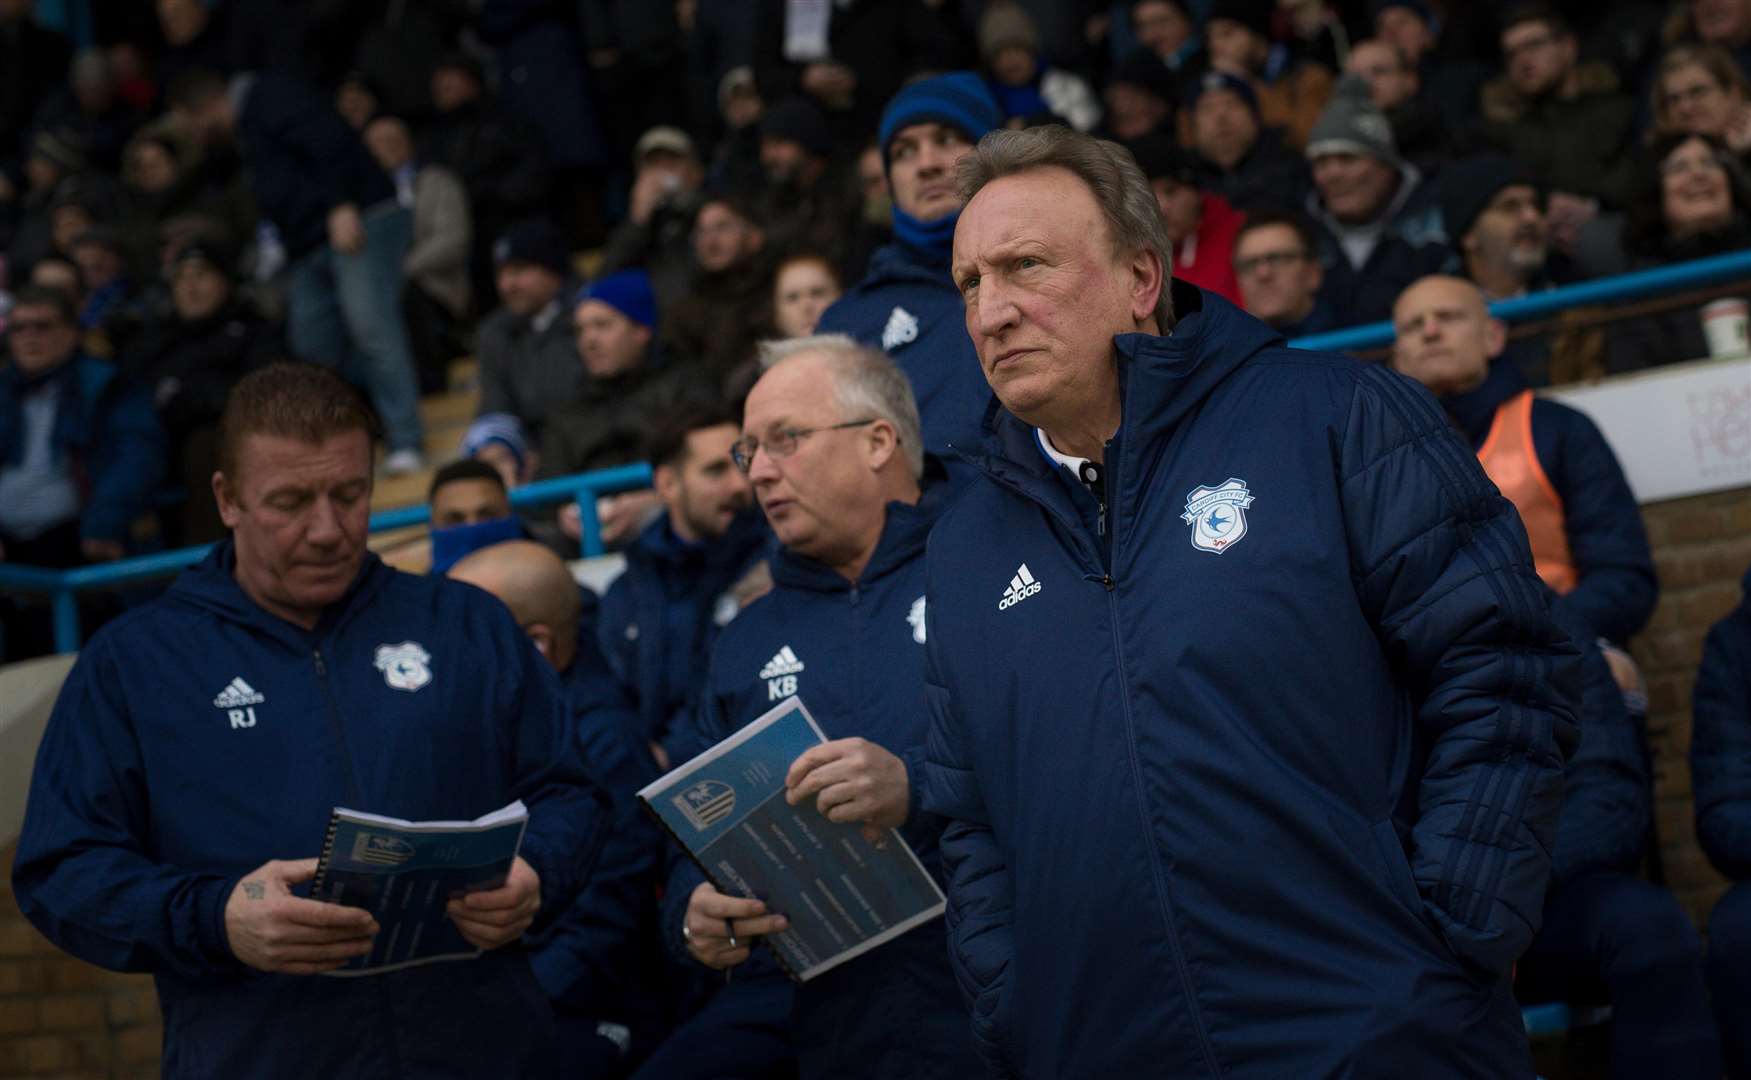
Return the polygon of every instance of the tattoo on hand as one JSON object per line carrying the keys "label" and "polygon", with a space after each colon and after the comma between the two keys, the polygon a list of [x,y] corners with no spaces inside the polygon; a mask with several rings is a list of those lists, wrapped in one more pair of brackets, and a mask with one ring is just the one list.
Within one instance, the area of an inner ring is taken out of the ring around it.
{"label": "tattoo on hand", "polygon": [[261,900],[265,898],[265,884],[259,881],[244,881],[242,885],[246,898],[253,900]]}

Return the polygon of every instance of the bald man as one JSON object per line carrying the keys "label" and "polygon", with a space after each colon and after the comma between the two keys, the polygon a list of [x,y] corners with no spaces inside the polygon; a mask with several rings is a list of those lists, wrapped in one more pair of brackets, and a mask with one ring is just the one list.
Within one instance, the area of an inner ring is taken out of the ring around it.
{"label": "bald man", "polygon": [[655,825],[639,808],[634,793],[657,775],[656,762],[635,734],[637,722],[591,635],[579,632],[583,596],[564,563],[546,547],[524,539],[484,547],[455,563],[448,576],[486,590],[506,605],[536,648],[559,675],[576,718],[581,755],[612,798],[611,830],[590,883],[549,931],[530,940],[535,976],[553,1003],[562,1034],[563,1066],[568,1076],[621,1076],[631,1071],[665,1033],[671,1017],[660,975],[663,965],[656,932],[656,893],[662,838]]}
{"label": "bald man", "polygon": [[1612,449],[1589,418],[1568,406],[1532,395],[1515,364],[1499,360],[1506,344],[1506,327],[1491,317],[1477,285],[1456,277],[1433,275],[1418,280],[1398,296],[1394,309],[1396,336],[1391,366],[1425,385],[1439,400],[1456,428],[1467,438],[1494,484],[1521,512],[1539,576],[1560,596],[1554,607],[1578,616],[1598,635],[1621,645],[1647,623],[1656,601],[1657,587],[1649,548],[1637,504]]}

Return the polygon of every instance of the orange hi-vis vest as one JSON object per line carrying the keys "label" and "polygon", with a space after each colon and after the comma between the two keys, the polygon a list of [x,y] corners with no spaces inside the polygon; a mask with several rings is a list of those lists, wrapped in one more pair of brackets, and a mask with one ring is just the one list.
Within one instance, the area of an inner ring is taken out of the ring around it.
{"label": "orange hi-vis vest", "polygon": [[1533,394],[1529,389],[1514,396],[1497,408],[1490,430],[1477,454],[1484,470],[1500,491],[1517,508],[1528,535],[1537,573],[1544,582],[1559,595],[1573,591],[1579,579],[1566,535],[1564,505],[1538,460],[1531,429]]}

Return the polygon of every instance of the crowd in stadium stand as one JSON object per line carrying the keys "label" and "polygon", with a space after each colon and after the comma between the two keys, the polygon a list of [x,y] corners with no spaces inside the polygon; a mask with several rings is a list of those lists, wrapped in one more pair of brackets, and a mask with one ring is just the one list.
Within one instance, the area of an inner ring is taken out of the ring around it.
{"label": "crowd in stadium stand", "polygon": [[[962,451],[983,439],[991,396],[950,266],[962,201],[955,165],[990,131],[1060,125],[1123,145],[1152,188],[1178,279],[1287,339],[1390,320],[1396,342],[1378,362],[1424,385],[1522,521],[1555,615],[1586,649],[1589,680],[1541,932],[1520,962],[1521,1000],[1607,999],[1614,1007],[1614,1076],[1751,1077],[1751,884],[1728,894],[1706,946],[1671,893],[1639,876],[1652,824],[1644,690],[1627,645],[1652,616],[1658,589],[1648,539],[1622,467],[1592,420],[1534,390],[1718,354],[1698,304],[1514,335],[1485,304],[1751,246],[1751,0],[579,0],[0,0],[0,563],[65,569],[227,536],[210,491],[223,451],[218,423],[233,385],[283,359],[333,368],[365,395],[383,432],[380,476],[432,469],[432,568],[496,592],[526,626],[566,625],[542,649],[580,711],[632,738],[588,753],[621,811],[637,787],[745,721],[734,693],[708,680],[718,635],[768,591],[799,595],[797,620],[841,598],[779,549],[746,478],[743,402],[787,342],[833,333],[887,354],[915,396],[922,469],[872,468],[868,484],[920,508],[866,603],[908,602],[936,505],[974,481]],[[795,987],[759,952],[726,982],[681,926],[698,877],[637,813],[620,813],[593,883],[531,941],[537,978],[560,1018],[567,1076],[838,1075],[963,1075],[977,1064],[937,930],[889,947],[872,979],[908,1001],[878,1005],[841,985]],[[1696,783],[1703,846],[1723,873],[1751,882],[1751,625],[1743,608],[1711,637],[1697,702]],[[507,493],[529,481],[644,461],[654,487],[515,517]],[[479,413],[457,446],[434,446],[421,429],[420,397],[450,391],[453,360],[473,357]],[[527,584],[578,554],[587,517],[629,569],[603,596]],[[0,661],[52,650],[46,604],[0,596]],[[922,698],[870,723],[922,746]],[[136,597],[104,596],[83,604],[88,632]],[[817,396],[877,393],[823,367]],[[916,1041],[916,1057],[883,1055],[881,1034]],[[906,832],[941,877],[935,834]]]}

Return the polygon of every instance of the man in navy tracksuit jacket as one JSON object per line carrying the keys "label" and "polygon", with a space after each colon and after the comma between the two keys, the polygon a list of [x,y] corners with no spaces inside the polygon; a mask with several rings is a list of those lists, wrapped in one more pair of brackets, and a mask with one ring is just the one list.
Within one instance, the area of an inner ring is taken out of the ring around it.
{"label": "man in navy tracksuit jacket", "polygon": [[626,552],[627,569],[605,592],[597,625],[601,649],[637,706],[646,741],[662,741],[694,705],[717,634],[741,609],[732,589],[764,555],[769,537],[752,504],[748,483],[730,459],[730,446],[739,435],[738,419],[726,406],[703,403],[681,403],[654,424],[646,440],[655,489],[664,504],[664,513],[641,532]]}
{"label": "man in navy tracksuit jacket", "polygon": [[844,333],[885,351],[910,378],[924,426],[926,452],[943,457],[957,486],[973,476],[950,452],[950,446],[976,440],[989,392],[961,324],[961,302],[949,276],[949,253],[960,203],[953,186],[954,166],[980,136],[1002,124],[1002,114],[983,81],[972,72],[955,72],[915,83],[896,95],[884,112],[878,135],[893,195],[895,241],[875,251],[865,277],[822,315],[817,333]]}
{"label": "man in navy tracksuit jacket", "polygon": [[[165,1019],[165,1077],[528,1075],[552,1030],[552,1016],[516,937],[555,918],[587,879],[601,840],[604,800],[580,761],[560,686],[502,604],[459,582],[396,573],[363,549],[372,469],[368,410],[338,375],[306,365],[275,364],[251,374],[233,391],[222,426],[220,509],[234,535],[156,601],[119,618],[91,640],[66,682],[42,741],[12,876],[21,910],[49,939],[78,957],[111,969],[154,973]],[[376,926],[366,911],[301,898],[335,805],[410,819],[470,819],[521,798],[531,813],[517,861],[504,887],[451,902],[449,915],[482,956],[358,978],[313,977],[369,950]]]}
{"label": "man in navy tracksuit jacket", "polygon": [[[1038,1077],[1529,1077],[1533,1067],[1507,975],[1538,926],[1578,701],[1574,648],[1550,618],[1519,524],[1423,389],[1391,372],[1334,356],[1288,350],[1269,329],[1215,296],[1168,283],[1165,240],[1140,171],[1118,152],[1068,131],[995,132],[980,143],[953,263],[981,363],[1001,403],[973,460],[984,476],[937,525],[928,553],[928,677],[932,716],[923,806],[952,820],[942,836],[952,960],[985,1058],[999,1074]],[[1100,203],[1089,173],[1119,200]]]}
{"label": "man in navy tracksuit jacket", "polygon": [[1726,1052],[1729,1075],[1738,1080],[1751,1077],[1751,572],[1748,568],[1743,581],[1744,594],[1738,606],[1709,630],[1693,696],[1693,734],[1691,764],[1695,783],[1697,835],[1713,866],[1735,883],[1716,905],[1709,918],[1709,976]]}
{"label": "man in navy tracksuit jacket", "polygon": [[659,774],[636,717],[594,639],[592,620],[580,618],[587,591],[576,585],[564,563],[543,544],[518,539],[484,547],[459,561],[448,575],[484,589],[501,599],[558,675],[573,716],[583,759],[609,795],[612,809],[602,850],[587,886],[546,930],[529,938],[533,973],[555,1007],[561,1036],[554,1048],[555,1073],[582,1078],[622,1077],[658,1042],[669,1024],[665,965],[656,934],[658,871],[665,841],[653,819],[640,808],[635,794]]}
{"label": "man in navy tracksuit jacket", "polygon": [[[831,818],[898,828],[927,870],[940,879],[940,818],[924,812],[918,802],[927,715],[923,692],[925,542],[950,493],[916,447],[918,423],[903,376],[880,355],[849,343],[810,346],[804,338],[796,352],[769,369],[748,397],[741,451],[755,490],[783,547],[773,559],[774,589],[727,627],[719,640],[696,724],[699,749],[717,743],[792,694],[803,700],[830,741],[799,758],[786,780],[792,802],[812,801]],[[948,969],[943,923],[933,920],[796,988],[793,1032],[802,1077],[959,1078],[980,1069]],[[745,977],[747,937],[764,931],[760,904],[717,896],[691,862],[677,861],[665,896],[664,933],[671,946],[715,967],[735,966],[736,980]],[[700,889],[732,909],[741,949],[727,940],[723,917],[705,918]],[[844,393],[848,381],[886,386],[887,393]],[[864,403],[847,416],[848,399]]]}

